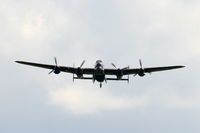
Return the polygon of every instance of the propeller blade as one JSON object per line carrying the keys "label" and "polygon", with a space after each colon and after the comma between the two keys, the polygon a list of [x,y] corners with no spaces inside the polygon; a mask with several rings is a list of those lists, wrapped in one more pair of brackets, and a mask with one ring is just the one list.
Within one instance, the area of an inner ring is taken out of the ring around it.
{"label": "propeller blade", "polygon": [[111,63],[111,65],[115,68],[117,68],[114,63]]}
{"label": "propeller blade", "polygon": [[129,85],[129,74],[128,76],[127,80],[128,78],[127,82]]}
{"label": "propeller blade", "polygon": [[57,59],[58,58],[54,57],[55,63],[57,67]]}
{"label": "propeller blade", "polygon": [[124,68],[121,69],[124,70],[129,69],[129,66],[128,66]]}
{"label": "propeller blade", "polygon": [[[73,83],[74,81],[74,71],[73,73]],[[75,64],[73,64],[73,68],[75,68]]]}
{"label": "propeller blade", "polygon": [[140,58],[139,62],[140,64],[140,68],[144,68],[142,66],[142,62]]}
{"label": "propeller blade", "polygon": [[[57,66],[57,61],[56,57],[54,57],[55,65],[56,68]],[[48,74],[50,74],[55,71],[55,68],[51,70]]]}
{"label": "propeller blade", "polygon": [[134,74],[133,77],[137,76],[137,74]]}
{"label": "propeller blade", "polygon": [[53,69],[47,74],[52,74],[50,73],[54,72],[54,69]]}
{"label": "propeller blade", "polygon": [[84,65],[85,61],[84,59],[82,63],[81,62],[80,68]]}

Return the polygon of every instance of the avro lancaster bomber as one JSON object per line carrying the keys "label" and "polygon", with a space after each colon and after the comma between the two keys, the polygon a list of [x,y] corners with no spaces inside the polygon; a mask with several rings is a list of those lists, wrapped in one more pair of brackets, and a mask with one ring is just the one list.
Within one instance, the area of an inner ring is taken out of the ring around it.
{"label": "avro lancaster bomber", "polygon": [[[83,66],[85,62],[85,60],[83,61],[79,67],[76,67],[60,66],[57,64],[57,60],[58,59],[54,58],[55,62],[55,65],[44,64],[36,63],[21,61],[16,61],[16,62],[21,64],[28,65],[36,67],[39,67],[52,70],[48,73],[50,74],[53,73],[58,74],[61,72],[65,72],[73,74],[73,82],[75,79],[92,80],[94,84],[95,80],[96,81],[100,83],[100,89],[102,86],[102,84],[105,80],[106,84],[108,80],[122,81],[126,81],[129,82],[129,75],[133,75],[134,76],[138,75],[142,77],[145,76],[146,73],[150,73],[154,72],[163,71],[181,68],[186,67],[184,66],[178,66],[180,65],[174,66],[155,67],[151,67],[143,68],[141,60],[139,60],[140,67],[138,68],[129,68],[129,66],[122,68],[117,68],[115,64],[111,63],[114,68],[104,68],[103,63],[101,60],[97,60],[95,64],[94,68],[83,68]],[[115,77],[108,77],[108,75],[113,76]],[[127,75],[127,78],[124,78],[125,75]],[[87,75],[89,76],[84,76]]]}

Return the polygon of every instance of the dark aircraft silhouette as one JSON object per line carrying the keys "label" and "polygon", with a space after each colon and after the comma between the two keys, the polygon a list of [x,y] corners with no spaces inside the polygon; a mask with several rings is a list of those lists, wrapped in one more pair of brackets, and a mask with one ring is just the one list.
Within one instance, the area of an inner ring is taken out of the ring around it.
{"label": "dark aircraft silhouette", "polygon": [[[141,60],[139,60],[140,66],[140,68],[129,68],[129,66],[124,68],[117,68],[112,62],[112,66],[115,68],[105,68],[104,70],[103,63],[101,60],[97,60],[95,64],[94,68],[82,68],[85,62],[85,60],[83,61],[79,67],[74,67],[58,66],[56,57],[55,59],[55,65],[43,64],[29,62],[21,61],[16,61],[16,62],[21,64],[28,65],[36,67],[47,68],[45,69],[50,69],[52,70],[48,73],[50,74],[54,72],[56,74],[60,74],[58,73],[63,72],[72,73],[73,75],[73,82],[75,79],[79,79],[92,80],[94,84],[95,80],[96,81],[100,82],[100,89],[102,86],[102,82],[106,82],[109,80],[125,81],[129,82],[129,74],[134,76],[138,75],[142,77],[145,76],[145,73],[150,73],[159,71],[163,71],[168,70],[182,68],[186,66],[173,66],[155,67],[143,68]],[[117,77],[115,78],[109,78],[105,76],[107,75],[114,75]],[[86,77],[83,75],[91,75],[91,77]],[[127,78],[123,78],[124,74],[128,76]],[[74,76],[75,73],[76,76]]]}

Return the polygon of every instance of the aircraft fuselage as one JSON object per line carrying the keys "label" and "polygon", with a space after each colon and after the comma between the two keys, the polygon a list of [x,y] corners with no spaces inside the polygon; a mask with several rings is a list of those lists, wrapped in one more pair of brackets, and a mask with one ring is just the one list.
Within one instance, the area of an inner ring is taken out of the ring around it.
{"label": "aircraft fuselage", "polygon": [[105,79],[105,75],[103,65],[101,60],[97,60],[95,66],[95,71],[93,77],[93,78],[99,82],[103,82]]}

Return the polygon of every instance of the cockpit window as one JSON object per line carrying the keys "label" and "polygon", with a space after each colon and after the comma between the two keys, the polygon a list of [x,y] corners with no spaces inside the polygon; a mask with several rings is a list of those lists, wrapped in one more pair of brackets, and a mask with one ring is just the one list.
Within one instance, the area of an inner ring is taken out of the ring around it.
{"label": "cockpit window", "polygon": [[101,60],[97,60],[96,63],[100,63],[101,65],[102,61]]}

